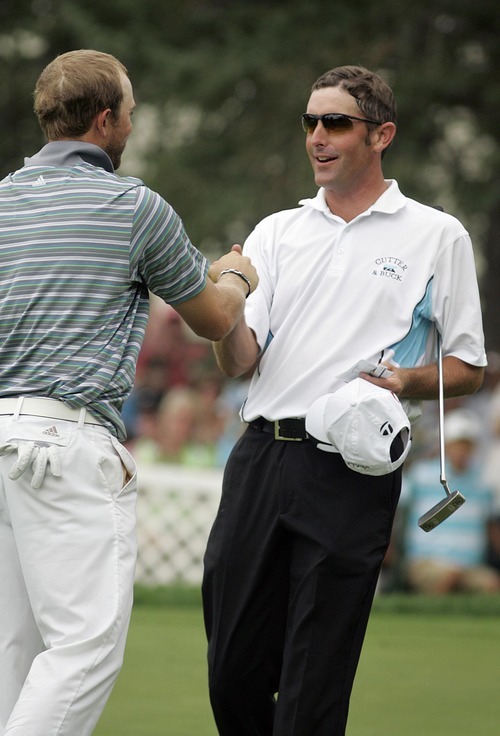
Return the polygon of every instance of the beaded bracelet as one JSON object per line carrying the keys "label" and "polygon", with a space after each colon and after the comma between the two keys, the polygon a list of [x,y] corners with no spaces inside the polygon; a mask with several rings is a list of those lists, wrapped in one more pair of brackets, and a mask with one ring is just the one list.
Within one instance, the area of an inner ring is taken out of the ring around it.
{"label": "beaded bracelet", "polygon": [[245,281],[248,287],[248,291],[246,295],[246,299],[249,296],[252,290],[250,281],[246,275],[242,272],[238,270],[232,268],[228,268],[221,271],[219,278],[223,275],[230,273],[234,274],[238,276]]}

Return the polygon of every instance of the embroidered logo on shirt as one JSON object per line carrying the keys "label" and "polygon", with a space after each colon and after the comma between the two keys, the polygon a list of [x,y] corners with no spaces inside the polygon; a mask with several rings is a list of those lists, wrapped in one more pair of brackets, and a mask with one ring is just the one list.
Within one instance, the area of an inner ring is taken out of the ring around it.
{"label": "embroidered logo on shirt", "polygon": [[41,174],[35,182],[34,182],[32,186],[35,187],[45,186],[47,183],[45,179],[44,179],[42,175]]}
{"label": "embroidered logo on shirt", "polygon": [[372,271],[372,275],[375,276],[401,282],[408,267],[402,260],[396,257],[388,256],[375,259],[374,267]]}
{"label": "embroidered logo on shirt", "polygon": [[55,425],[54,425],[41,432],[43,433],[41,434],[47,435],[54,438],[60,438],[60,435]]}

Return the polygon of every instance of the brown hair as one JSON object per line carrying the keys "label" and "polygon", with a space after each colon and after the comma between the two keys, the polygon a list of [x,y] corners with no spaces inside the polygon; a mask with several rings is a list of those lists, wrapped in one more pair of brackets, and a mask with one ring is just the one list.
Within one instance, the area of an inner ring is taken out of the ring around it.
{"label": "brown hair", "polygon": [[117,118],[123,97],[121,74],[128,74],[123,64],[110,54],[91,50],[82,49],[68,52],[57,57],[43,70],[36,84],[34,95],[34,110],[44,133],[49,141],[67,138],[78,138],[88,132],[96,115],[106,109],[111,109],[113,117]]}
{"label": "brown hair", "polygon": [[327,87],[335,87],[339,86],[355,98],[360,110],[367,118],[380,122],[397,122],[397,111],[394,95],[388,84],[378,75],[360,66],[341,66],[328,71],[319,77],[313,85],[311,91]]}

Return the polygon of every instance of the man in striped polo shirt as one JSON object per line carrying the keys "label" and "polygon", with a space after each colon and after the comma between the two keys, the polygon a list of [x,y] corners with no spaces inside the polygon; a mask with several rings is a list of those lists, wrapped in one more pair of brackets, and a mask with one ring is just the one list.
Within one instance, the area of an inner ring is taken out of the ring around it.
{"label": "man in striped polo shirt", "polygon": [[0,734],[22,736],[85,736],[92,733],[120,670],[131,609],[136,551],[135,536],[136,468],[121,442],[126,435],[119,411],[133,384],[136,362],[147,322],[149,290],[171,304],[197,334],[216,341],[228,334],[242,315],[246,296],[257,286],[257,275],[250,261],[236,248],[220,259],[217,284],[207,278],[209,263],[190,242],[180,219],[167,202],[137,179],[115,175],[132,126],[133,92],[125,67],[111,55],[84,49],[60,55],[43,70],[35,89],[35,111],[49,144],[0,184],[0,574]]}

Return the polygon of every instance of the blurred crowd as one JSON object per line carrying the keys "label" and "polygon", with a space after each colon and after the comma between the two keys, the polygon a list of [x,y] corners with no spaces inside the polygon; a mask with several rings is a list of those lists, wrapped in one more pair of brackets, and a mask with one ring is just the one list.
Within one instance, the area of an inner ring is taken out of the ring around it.
{"label": "blurred crowd", "polygon": [[[467,502],[437,528],[426,534],[418,525],[418,517],[446,496],[440,481],[438,402],[425,402],[423,416],[414,427],[412,449],[404,468],[403,489],[391,544],[380,578],[380,591],[405,590],[439,595],[457,591],[500,592],[500,354],[488,353],[489,362],[482,389],[473,396],[447,400],[445,408],[445,468],[449,489],[461,491]],[[138,363],[135,388],[122,409],[128,435],[127,446],[139,463],[175,463],[201,468],[222,468],[234,444],[245,427],[240,421],[239,412],[246,395],[249,377],[227,380],[217,368],[210,343],[195,336],[168,305],[153,297],[150,317]]]}
{"label": "blurred crowd", "polygon": [[153,296],[150,316],[138,362],[134,389],[123,407],[123,414],[128,436],[127,446],[138,462],[187,464],[193,467],[223,467],[231,449],[243,429],[239,416],[239,410],[246,395],[248,379],[228,381],[217,367],[210,342],[197,337],[180,318],[175,310]]}
{"label": "blurred crowd", "polygon": [[460,491],[466,500],[464,505],[430,532],[424,532],[418,525],[419,518],[447,495],[442,483],[439,432],[439,415],[438,402],[425,402],[422,418],[413,426],[413,446],[404,468],[402,493],[396,517],[392,543],[387,554],[380,581],[380,591],[404,590],[433,595],[441,595],[454,592],[500,593],[500,354],[488,353],[488,363],[482,388],[472,396],[446,400],[444,420],[444,476],[450,491]]}

